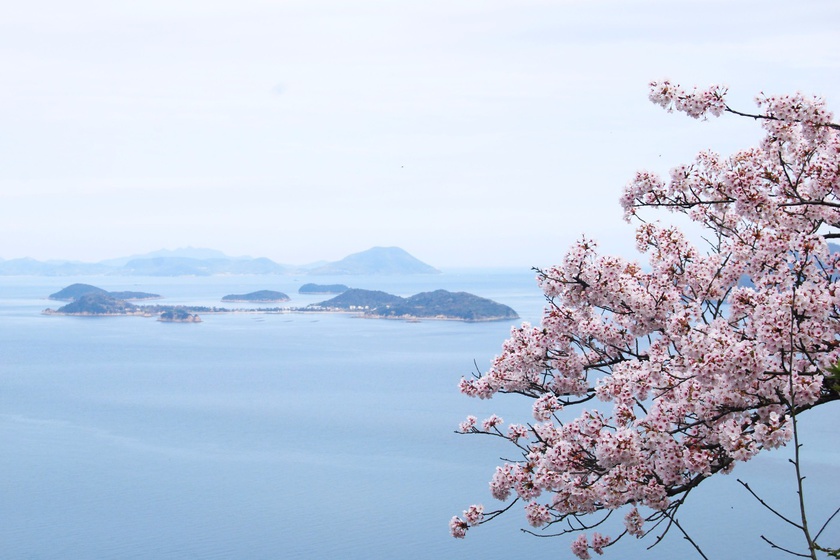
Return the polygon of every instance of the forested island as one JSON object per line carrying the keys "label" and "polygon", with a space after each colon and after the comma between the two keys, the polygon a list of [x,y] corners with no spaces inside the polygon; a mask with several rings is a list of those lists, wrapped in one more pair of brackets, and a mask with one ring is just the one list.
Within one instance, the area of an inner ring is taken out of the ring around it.
{"label": "forested island", "polygon": [[261,290],[245,294],[235,294],[227,295],[222,298],[222,302],[237,302],[260,303],[268,303],[287,302],[291,300],[288,295],[282,292],[269,290]]}
{"label": "forested island", "polygon": [[142,307],[114,297],[103,290],[99,292],[84,293],[73,301],[65,305],[54,311],[50,309],[45,310],[45,314],[75,315],[78,316],[102,316],[125,315],[133,315],[146,316],[147,312]]}
{"label": "forested island", "polygon": [[338,296],[315,305],[324,309],[362,312],[365,317],[409,320],[430,319],[443,319],[473,322],[518,319],[518,315],[511,307],[465,292],[450,292],[442,289],[431,292],[424,292],[405,298],[380,291],[357,289],[351,289]]}
{"label": "forested island", "polygon": [[[407,298],[375,290],[349,289],[332,299],[304,307],[284,307],[245,309],[231,309],[216,307],[173,305],[137,305],[113,296],[124,292],[110,292],[97,288],[87,291],[69,286],[56,294],[67,296],[77,293],[81,294],[72,301],[56,310],[47,309],[42,313],[50,315],[95,316],[158,316],[161,322],[201,322],[198,313],[318,313],[332,312],[351,313],[368,318],[399,319],[413,321],[424,319],[453,320],[474,322],[518,319],[517,313],[508,306],[465,292],[451,292],[444,290],[420,293]],[[264,290],[249,294],[225,296],[224,301],[247,301],[251,302],[288,301],[288,296],[282,293]],[[265,299],[285,296],[285,300]]]}
{"label": "forested island", "polygon": [[200,317],[196,314],[190,313],[184,309],[175,309],[162,312],[157,320],[163,322],[186,323],[192,323],[201,322]]}

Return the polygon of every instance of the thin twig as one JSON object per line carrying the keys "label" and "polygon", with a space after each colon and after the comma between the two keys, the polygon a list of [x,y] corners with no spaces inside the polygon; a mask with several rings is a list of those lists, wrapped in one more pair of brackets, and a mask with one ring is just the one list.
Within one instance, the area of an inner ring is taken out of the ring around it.
{"label": "thin twig", "polygon": [[814,542],[815,541],[817,540],[828,525],[837,514],[840,513],[840,507],[838,507],[838,508],[827,520],[820,529],[819,531],[814,538]]}
{"label": "thin twig", "polygon": [[676,519],[673,519],[674,524],[680,531],[683,535],[684,539],[686,540],[693,546],[700,556],[706,560],[708,560],[707,556],[703,552],[699,546],[687,533]]}
{"label": "thin twig", "polygon": [[806,558],[811,558],[811,555],[796,552],[777,545],[773,542],[763,535],[761,535],[761,539],[768,543],[772,548],[780,550],[795,556]]}
{"label": "thin twig", "polygon": [[748,492],[763,506],[784,521],[790,524],[800,530],[803,530],[803,527],[785,516],[776,510],[772,507],[755,493],[750,487],[747,483],[737,478],[737,480],[740,484],[745,487]]}

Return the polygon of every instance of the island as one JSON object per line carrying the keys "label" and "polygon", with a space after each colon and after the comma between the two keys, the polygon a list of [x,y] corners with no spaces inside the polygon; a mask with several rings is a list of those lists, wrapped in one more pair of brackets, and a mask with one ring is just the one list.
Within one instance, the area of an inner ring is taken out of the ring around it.
{"label": "island", "polygon": [[226,302],[268,303],[285,302],[290,301],[289,296],[283,292],[267,290],[261,290],[245,294],[233,294],[224,296],[221,301]]}
{"label": "island", "polygon": [[48,309],[44,311],[48,314],[74,315],[81,316],[146,315],[142,307],[130,303],[113,297],[107,293],[91,292],[82,295],[70,303],[67,304],[55,311]]}
{"label": "island", "polygon": [[380,308],[403,301],[402,297],[390,294],[383,291],[359,289],[350,289],[329,300],[318,303],[309,307],[315,307],[325,309],[349,311],[368,310],[376,308]]}
{"label": "island", "polygon": [[67,301],[74,301],[85,295],[90,294],[106,295],[119,300],[142,300],[159,299],[161,296],[157,294],[131,291],[126,291],[110,292],[98,287],[92,285],[80,283],[76,283],[68,286],[59,291],[48,296],[50,300]]}
{"label": "island", "polygon": [[[349,289],[331,299],[303,307],[264,307],[248,309],[177,305],[136,305],[115,297],[112,293],[96,288],[56,310],[47,309],[42,312],[49,315],[94,316],[138,316],[149,317],[158,316],[161,322],[197,323],[202,321],[198,313],[222,314],[227,313],[346,313],[368,318],[399,319],[415,323],[422,319],[453,320],[469,322],[499,321],[519,319],[517,313],[508,306],[469,293],[440,290],[419,293],[409,297],[403,297],[376,290]],[[245,301],[249,302],[288,301],[289,297],[281,292],[264,290],[248,294],[224,296],[223,301]],[[70,286],[58,294],[73,294]]]}
{"label": "island", "polygon": [[181,323],[194,323],[201,322],[201,318],[196,314],[190,313],[185,309],[180,308],[176,308],[171,310],[165,311],[160,314],[158,321],[162,322]]}
{"label": "island", "polygon": [[298,293],[303,294],[323,295],[326,294],[340,294],[349,290],[349,287],[343,284],[324,284],[306,283],[299,288]]}
{"label": "island", "polygon": [[338,296],[314,305],[318,309],[356,311],[369,318],[401,319],[412,321],[423,319],[458,320],[468,322],[478,322],[519,319],[518,315],[511,307],[465,292],[450,292],[442,289],[431,292],[425,292],[406,298],[384,292],[359,289],[351,289]]}

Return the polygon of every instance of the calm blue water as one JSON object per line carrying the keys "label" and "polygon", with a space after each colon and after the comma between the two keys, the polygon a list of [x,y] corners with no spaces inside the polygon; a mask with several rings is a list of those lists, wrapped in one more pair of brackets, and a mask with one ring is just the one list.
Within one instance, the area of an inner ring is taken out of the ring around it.
{"label": "calm blue water", "polygon": [[[392,559],[507,559],[532,555],[569,556],[566,541],[523,536],[520,513],[470,532],[465,542],[449,538],[447,520],[474,501],[494,506],[486,485],[500,456],[512,451],[488,439],[458,436],[452,430],[467,415],[500,411],[507,420],[526,419],[523,404],[473,401],[457,394],[457,381],[475,366],[486,368],[514,323],[406,322],[356,319],[343,315],[204,315],[202,324],[166,324],[143,318],[83,318],[42,316],[40,310],[61,305],[45,296],[79,280],[113,290],[134,289],[164,294],[165,302],[216,306],[223,295],[259,289],[285,290],[299,306],[327,298],[297,296],[297,287],[309,279],[288,277],[138,278],[0,278],[0,555],[11,559],[200,559],[219,558]],[[708,481],[709,490],[686,509],[685,522],[714,558],[778,558],[758,538],[759,533],[783,534],[781,525],[757,507],[731,477]],[[468,291],[511,305],[526,320],[537,322],[543,302],[529,270],[519,272],[453,273],[430,277],[318,279],[406,295],[437,288]],[[816,513],[823,516],[837,501],[837,411],[822,409],[805,420],[813,441],[807,441],[809,483]],[[791,475],[784,455],[775,453],[736,471],[792,509],[792,496],[781,491]],[[690,557],[691,551],[675,534],[647,558]],[[611,557],[641,556],[644,547],[630,541]],[[834,525],[829,544],[840,545],[840,530]]]}

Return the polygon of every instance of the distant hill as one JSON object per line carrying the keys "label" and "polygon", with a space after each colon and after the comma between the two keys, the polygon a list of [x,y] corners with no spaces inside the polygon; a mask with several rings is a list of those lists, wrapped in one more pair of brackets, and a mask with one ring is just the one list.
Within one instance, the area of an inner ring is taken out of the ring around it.
{"label": "distant hill", "polygon": [[42,313],[50,315],[97,316],[142,316],[146,317],[159,314],[161,322],[201,322],[200,317],[194,312],[212,310],[205,307],[192,307],[177,305],[135,305],[124,300],[127,299],[146,299],[159,298],[158,294],[149,294],[142,292],[108,292],[95,286],[84,284],[73,284],[52,295],[50,299],[70,299],[73,301],[55,310],[47,309]]}
{"label": "distant hill", "polygon": [[101,288],[87,284],[77,283],[68,286],[59,291],[48,296],[50,300],[69,301],[73,301],[84,295],[94,293],[108,295],[107,291]]}
{"label": "distant hill", "polygon": [[125,301],[111,297],[105,293],[88,293],[82,295],[77,299],[70,303],[58,309],[57,313],[61,314],[78,315],[120,315],[142,313],[139,307]]}
{"label": "distant hill", "polygon": [[511,307],[465,292],[451,292],[444,290],[420,293],[408,298],[404,298],[383,292],[359,289],[351,289],[336,297],[315,305],[321,308],[360,311],[368,317],[377,318],[409,319],[450,319],[470,322],[517,319],[518,315]]}
{"label": "distant hill", "polygon": [[122,300],[138,300],[157,299],[161,297],[160,295],[151,293],[129,291],[109,292],[98,287],[87,284],[77,283],[66,287],[59,291],[50,295],[48,299],[63,301],[71,301],[79,299],[82,295],[93,294],[107,295],[112,298]]}
{"label": "distant hill", "polygon": [[343,284],[332,284],[326,285],[311,283],[307,283],[299,287],[298,293],[303,294],[340,294],[348,290],[350,288]]}
{"label": "distant hill", "polygon": [[[112,259],[101,261],[99,264],[117,268],[125,266],[130,261],[147,259],[162,258],[184,258],[200,260],[215,259],[232,259],[223,252],[215,249],[187,247],[185,248],[178,248],[173,250],[163,249],[147,253]],[[245,259],[250,257],[239,257]]]}
{"label": "distant hill", "polygon": [[317,306],[328,308],[345,310],[370,308],[368,309],[373,309],[401,302],[404,298],[381,291],[358,289],[350,289],[331,299],[315,304]]}
{"label": "distant hill", "polygon": [[93,263],[85,263],[70,261],[55,261],[43,262],[27,258],[0,261],[0,275],[7,276],[63,276],[96,275],[106,274],[110,269],[109,267]]}
{"label": "distant hill", "polygon": [[227,295],[222,298],[222,302],[248,302],[255,303],[260,302],[264,303],[285,302],[290,300],[289,296],[282,292],[267,290],[262,290],[245,294],[235,294]]}
{"label": "distant hill", "polygon": [[131,260],[122,267],[114,270],[111,274],[137,276],[207,276],[219,274],[282,274],[288,272],[288,267],[279,264],[266,258],[248,259],[217,259],[198,259],[183,257],[155,257]]}
{"label": "distant hill", "polygon": [[375,247],[368,250],[350,255],[341,260],[311,269],[308,274],[319,275],[375,275],[380,274],[387,275],[410,274],[436,274],[441,272],[429,265],[417,259],[401,248],[395,247]]}
{"label": "distant hill", "polygon": [[370,313],[375,316],[386,318],[414,317],[419,318],[448,318],[469,321],[479,321],[517,319],[517,314],[511,307],[465,292],[450,292],[442,289],[431,292],[420,293],[384,308],[378,308]]}
{"label": "distant hill", "polygon": [[438,273],[438,270],[420,261],[401,249],[394,247],[376,247],[366,251],[350,255],[339,261],[328,263],[321,261],[316,264],[293,266],[281,264],[264,257],[229,257],[216,250],[191,248],[156,251],[142,255],[106,260],[99,263],[88,263],[65,261],[53,261],[43,262],[28,258],[7,260],[0,259],[0,275],[69,276],[115,275],[122,276],[200,276],[223,275],[338,274],[365,274],[369,275],[420,274]]}

